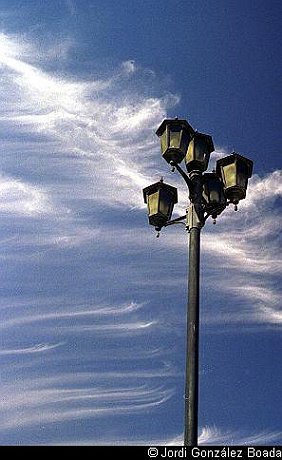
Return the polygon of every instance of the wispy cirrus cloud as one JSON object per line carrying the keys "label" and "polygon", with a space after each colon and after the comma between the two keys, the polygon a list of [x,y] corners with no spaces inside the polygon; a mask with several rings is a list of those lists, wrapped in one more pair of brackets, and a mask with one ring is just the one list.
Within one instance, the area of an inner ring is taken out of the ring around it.
{"label": "wispy cirrus cloud", "polygon": [[[200,431],[198,441],[199,446],[218,446],[222,445],[249,446],[258,446],[275,445],[280,438],[282,433],[278,431],[263,431],[249,434],[238,431],[224,430],[214,427],[203,427]],[[144,445],[159,446],[184,446],[184,434],[181,434],[170,439],[158,437],[154,439],[140,438],[134,441],[126,438],[113,440],[105,438],[100,441],[100,445],[116,445],[127,446],[134,445],[140,446]],[[95,440],[88,438],[90,439],[71,440],[67,439],[63,441],[56,443],[56,445],[84,445],[86,446],[95,445]]]}
{"label": "wispy cirrus cloud", "polygon": [[215,427],[204,427],[201,432],[199,438],[199,445],[237,445],[241,446],[246,445],[270,445],[281,438],[281,431],[277,431],[273,432],[269,431],[263,431],[256,433],[244,433],[239,431],[225,430],[219,429]]}
{"label": "wispy cirrus cloud", "polygon": [[52,350],[59,347],[63,345],[63,343],[58,343],[56,344],[38,344],[33,346],[22,348],[8,349],[0,349],[0,358],[1,356],[24,355],[29,354],[40,353]]}
{"label": "wispy cirrus cloud", "polygon": [[[23,381],[22,388],[13,387],[18,390],[8,394],[2,402],[0,406],[0,410],[5,412],[5,420],[1,425],[2,432],[8,430],[21,427],[36,426],[38,423],[43,424],[63,422],[70,420],[97,418],[109,415],[113,412],[113,406],[116,415],[121,414],[140,412],[162,404],[172,395],[172,391],[158,387],[151,387],[147,385],[136,386],[138,387],[128,385],[119,387],[115,385],[113,388],[95,388],[92,381],[91,388],[65,388],[53,386],[49,388],[41,388],[40,385],[36,385],[36,389],[29,389]],[[61,405],[60,410],[57,410],[57,405]]]}
{"label": "wispy cirrus cloud", "polygon": [[[228,295],[232,295],[241,308],[235,312],[228,311],[228,302],[225,311],[213,312],[207,320],[210,323],[214,322],[256,324],[264,324],[281,325],[282,318],[281,313],[281,294],[279,285],[276,281],[281,274],[280,230],[281,226],[281,218],[277,204],[281,198],[281,171],[275,171],[262,178],[255,176],[250,182],[247,197],[240,205],[238,215],[230,210],[224,215],[218,219],[217,231],[206,232],[203,236],[203,248],[207,256],[209,278],[207,282],[209,287],[214,289],[214,277],[219,275],[219,269],[215,270],[214,265],[214,260],[218,260],[222,275],[217,278],[217,286]],[[227,280],[222,271],[227,270],[230,274]]]}
{"label": "wispy cirrus cloud", "polygon": [[[37,60],[36,49],[2,33],[0,39],[1,56],[0,61],[3,84],[1,94],[3,101],[0,111],[1,123],[7,133],[17,133],[20,143],[14,138],[11,144],[11,135],[4,137],[1,148],[3,152],[8,149],[11,153],[0,165],[6,171],[24,170],[13,162],[19,155],[26,175],[32,175],[42,188],[41,195],[46,197],[46,202],[55,202],[60,214],[60,221],[65,217],[70,225],[70,214],[74,215],[77,211],[78,200],[85,199],[111,207],[143,206],[139,189],[146,185],[149,179],[146,162],[137,160],[146,157],[149,165],[154,163],[153,156],[150,151],[155,150],[154,135],[154,128],[165,115],[167,107],[176,103],[178,99],[169,94],[161,97],[145,97],[132,89],[125,93],[121,88],[134,79],[135,67],[132,61],[124,62],[120,70],[108,78],[88,81],[75,81],[50,74],[41,69]],[[11,178],[9,193],[12,187],[20,189],[20,180]],[[17,190],[19,202],[23,194],[23,190]],[[18,208],[24,208],[19,204]]]}
{"label": "wispy cirrus cloud", "polygon": [[0,178],[0,213],[9,214],[16,216],[25,216],[29,217],[54,213],[54,207],[51,202],[47,193],[41,187],[37,187],[22,180],[1,175]]}
{"label": "wispy cirrus cloud", "polygon": [[[22,309],[19,316],[19,309],[14,309],[12,313],[3,318],[0,329],[8,329],[18,327],[30,327],[51,328],[54,334],[62,336],[63,334],[74,333],[80,334],[87,333],[103,334],[107,333],[116,334],[126,334],[135,333],[144,329],[151,328],[157,324],[157,320],[149,321],[141,320],[139,310],[143,306],[131,301],[129,304],[117,306],[98,306],[95,308],[92,306],[86,310],[77,305],[76,310],[67,309],[59,310],[55,302],[53,306],[53,312],[47,312],[41,311],[40,314],[32,314],[32,308],[30,307],[24,312]],[[33,350],[33,348],[27,348],[22,350]],[[34,351],[38,350],[35,347]]]}
{"label": "wispy cirrus cloud", "polygon": [[[255,433],[254,432],[250,433],[239,431],[241,430],[236,431],[219,428],[215,426],[205,426],[200,431],[198,439],[199,446],[211,445],[215,446],[220,445],[233,445],[242,446],[247,445],[251,446],[268,445],[275,444],[275,442],[280,440],[282,432],[280,431],[262,431]],[[183,445],[184,434],[178,436],[167,442],[158,444],[162,444],[179,446]]]}
{"label": "wispy cirrus cloud", "polygon": [[[152,413],[168,404],[175,391],[175,380],[182,373],[171,362],[178,350],[175,339],[185,321],[171,305],[158,306],[155,295],[169,295],[185,283],[186,274],[183,264],[185,237],[178,237],[173,229],[157,242],[143,225],[146,219],[141,189],[168,170],[159,160],[159,148],[154,131],[169,109],[179,101],[179,97],[161,90],[144,93],[137,81],[150,77],[150,87],[155,85],[155,74],[146,72],[133,60],[125,61],[105,77],[81,78],[48,72],[42,66],[40,51],[21,37],[0,34],[1,105],[0,110],[1,143],[0,212],[3,226],[0,234],[3,296],[0,300],[1,327],[3,335],[2,361],[5,422],[3,431],[18,433],[18,439],[25,439],[24,429],[46,430],[54,436],[53,424],[75,423],[95,418],[111,417],[113,405],[117,415]],[[239,307],[235,316],[221,305],[221,311],[206,318],[206,324],[265,323],[280,324],[278,288],[269,277],[279,273],[278,222],[271,219],[273,196],[270,190],[275,183],[275,198],[279,199],[279,171],[264,177],[255,176],[251,181],[248,196],[237,215],[229,210],[219,218],[216,232],[208,224],[203,233],[203,254],[207,289],[233,294]],[[232,434],[206,428],[202,435],[202,442],[213,438],[230,440]],[[65,47],[52,43],[44,59],[53,60],[57,50],[67,56],[71,41]],[[180,193],[180,209],[185,210],[187,196],[184,191]],[[177,185],[179,180],[173,174],[167,181]],[[217,267],[221,267],[226,277],[218,276]],[[77,442],[82,442],[85,434],[80,431]],[[101,442],[98,433],[90,443]],[[266,232],[272,235],[266,245]]]}

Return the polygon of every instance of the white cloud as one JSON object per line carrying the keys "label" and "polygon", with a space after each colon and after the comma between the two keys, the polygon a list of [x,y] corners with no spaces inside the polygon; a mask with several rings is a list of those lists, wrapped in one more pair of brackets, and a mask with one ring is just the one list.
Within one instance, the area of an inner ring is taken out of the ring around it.
{"label": "white cloud", "polygon": [[248,190],[247,199],[242,202],[242,207],[257,207],[261,208],[262,203],[267,202],[271,204],[277,197],[282,196],[282,170],[276,170],[262,178],[257,175],[253,176]]}
{"label": "white cloud", "polygon": [[32,46],[25,40],[23,36],[13,35],[8,35],[1,32],[0,37],[1,51],[2,57],[19,58],[24,56],[26,58],[30,57],[32,53]]}
{"label": "white cloud", "polygon": [[122,68],[125,72],[127,74],[131,74],[135,72],[136,70],[136,64],[134,60],[127,60],[122,63]]}
{"label": "white cloud", "polygon": [[[282,431],[272,431],[266,430],[255,433],[253,432],[249,433],[240,431],[240,430],[237,431],[219,428],[215,426],[205,426],[200,430],[198,440],[199,446],[211,445],[215,446],[220,445],[227,445],[248,446],[271,445],[275,441],[279,441],[282,436]],[[172,447],[174,445],[179,446],[183,445],[184,434],[182,434],[164,443],[159,442],[159,444],[165,444]]]}
{"label": "white cloud", "polygon": [[[214,426],[212,427],[203,427],[199,434],[198,442],[200,447],[205,446],[212,446],[216,445],[221,446],[265,446],[270,445],[280,440],[282,435],[282,431],[263,431],[249,434],[238,431],[228,430],[223,430]],[[80,445],[78,446],[102,445],[139,446],[145,445],[156,446],[184,446],[184,434],[180,434],[170,439],[160,438],[154,438],[152,439],[147,437],[134,439],[120,438],[119,439],[107,438],[102,439],[98,442],[94,439],[89,438],[89,439],[66,440],[59,443],[55,443],[55,445]]]}
{"label": "white cloud", "polygon": [[[17,242],[17,258],[20,258],[21,248],[36,248],[41,251],[49,247],[68,248],[90,243],[101,238],[104,230],[99,221],[99,209],[128,208],[143,208],[141,189],[151,181],[149,167],[155,164],[159,154],[154,132],[158,124],[166,115],[166,109],[177,102],[178,98],[167,93],[158,97],[144,96],[134,85],[131,90],[127,87],[128,77],[133,78],[140,71],[134,61],[125,61],[120,68],[105,78],[78,81],[49,73],[41,69],[38,49],[22,38],[0,34],[0,69],[2,80],[0,95],[3,102],[0,108],[0,117],[4,135],[0,149],[3,153],[0,166],[3,172],[0,178],[0,210],[11,217],[40,217],[33,232],[27,222],[22,222],[20,235],[13,235]],[[79,217],[82,200],[89,200],[89,207],[97,208],[94,225]],[[16,178],[11,175],[10,171],[16,169]]]}
{"label": "white cloud", "polygon": [[249,434],[240,432],[241,431],[225,430],[219,429],[215,427],[204,427],[201,432],[199,438],[199,445],[237,445],[241,446],[246,445],[271,445],[272,442],[281,439],[282,433],[281,431],[274,431],[274,432],[265,430],[257,433],[253,433]]}
{"label": "white cloud", "polygon": [[162,404],[170,398],[172,394],[171,390],[166,390],[159,387],[140,386],[134,387],[126,386],[102,389],[98,387],[84,388],[67,388],[57,387],[29,389],[23,382],[22,388],[14,387],[13,391],[6,393],[0,404],[0,410],[5,411],[5,419],[1,425],[2,433],[8,430],[21,427],[40,426],[62,422],[109,416],[113,413],[113,404],[115,415],[120,414],[136,413],[148,410]]}
{"label": "white cloud", "polygon": [[[57,326],[61,320],[61,328],[63,329],[83,331],[92,330],[97,332],[106,330],[117,331],[141,329],[153,326],[153,322],[132,322],[125,317],[129,317],[134,313],[138,313],[143,305],[132,302],[123,305],[113,306],[95,306],[93,305],[86,309],[80,305],[76,305],[76,309],[72,311],[73,306],[62,310],[59,308],[55,299],[53,305],[48,304],[48,312],[45,313],[42,308],[39,314],[30,314],[31,309],[38,309],[36,304],[35,308],[30,305],[26,314],[22,313],[19,318],[17,311],[14,318],[1,321],[0,329],[37,323],[44,323],[56,320]],[[87,324],[82,324],[77,321],[85,320]],[[108,324],[101,322],[102,320],[106,321],[109,320]],[[75,318],[77,324],[72,325]],[[97,319],[101,320],[97,322]]]}
{"label": "white cloud", "polygon": [[55,344],[39,344],[29,347],[22,348],[8,349],[0,349],[0,356],[24,355],[29,354],[40,353],[52,350],[57,348],[63,345],[63,343],[59,343]]}
{"label": "white cloud", "polygon": [[[142,204],[135,184],[145,186],[150,178],[147,174],[148,166],[154,162],[152,154],[157,150],[154,144],[154,130],[166,114],[166,108],[177,103],[177,98],[171,95],[165,95],[161,97],[144,97],[135,90],[126,94],[120,87],[127,84],[122,74],[95,81],[73,81],[46,73],[37,66],[25,61],[25,54],[18,42],[2,34],[0,38],[0,61],[4,87],[1,92],[4,102],[2,109],[2,121],[8,129],[31,135],[44,135],[52,141],[51,146],[44,142],[44,155],[49,154],[51,159],[55,152],[64,158],[70,168],[70,155],[74,156],[72,169],[75,170],[75,157],[89,159],[91,163],[85,160],[85,166],[88,170],[88,179],[84,187],[85,195],[89,192],[91,181],[95,192],[95,199],[104,203],[110,202],[112,206],[133,206],[137,203]],[[136,71],[132,61],[126,61],[122,66],[126,73]],[[43,172],[48,169],[48,164],[38,149],[38,154],[41,158]],[[101,197],[97,191],[103,188]],[[103,91],[107,88],[107,94]]]}
{"label": "white cloud", "polygon": [[281,196],[281,171],[275,171],[263,177],[254,176],[250,181],[246,199],[240,203],[238,214],[231,209],[226,210],[224,214],[218,218],[218,225],[214,229],[207,225],[203,232],[202,239],[202,245],[204,256],[202,260],[208,274],[206,283],[213,292],[220,290],[235,299],[240,308],[233,312],[222,306],[220,311],[212,311],[206,318],[207,323],[211,324],[222,323],[229,324],[240,323],[246,326],[258,324],[281,325],[281,295],[279,287],[275,282],[275,278],[281,275],[281,254],[279,241],[281,224],[281,217],[275,207],[275,200]]}
{"label": "white cloud", "polygon": [[48,193],[43,188],[35,186],[21,180],[1,175],[0,178],[0,213],[3,213],[24,216],[33,216],[51,214],[54,212],[54,207]]}

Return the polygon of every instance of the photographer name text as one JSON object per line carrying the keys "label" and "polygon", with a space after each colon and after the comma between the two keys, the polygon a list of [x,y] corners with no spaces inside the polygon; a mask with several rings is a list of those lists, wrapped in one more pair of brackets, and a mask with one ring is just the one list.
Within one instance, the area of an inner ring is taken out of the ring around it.
{"label": "photographer name text", "polygon": [[269,448],[265,448],[249,447],[243,449],[227,447],[215,448],[201,448],[195,447],[190,450],[186,449],[185,447],[181,448],[165,448],[159,449],[153,448],[149,449],[148,454],[150,458],[188,458],[192,455],[192,458],[216,458],[220,459],[227,458],[247,458],[252,458],[256,459],[261,458],[282,458],[282,450],[278,448],[273,447]]}

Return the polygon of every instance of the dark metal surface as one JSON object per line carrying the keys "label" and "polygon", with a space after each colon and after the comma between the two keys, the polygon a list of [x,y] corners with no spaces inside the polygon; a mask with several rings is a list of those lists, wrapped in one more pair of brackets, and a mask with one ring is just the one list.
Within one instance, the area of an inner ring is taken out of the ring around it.
{"label": "dark metal surface", "polygon": [[177,163],[172,162],[170,163],[173,168],[177,169],[177,170],[180,174],[186,183],[188,187],[189,191],[191,190],[193,185],[191,180],[190,180],[188,176],[185,172]]}
{"label": "dark metal surface", "polygon": [[198,361],[199,339],[199,280],[200,258],[200,228],[195,227],[190,230],[189,245],[189,266],[188,289],[187,327],[187,344],[186,367],[185,400],[185,421],[184,446],[197,446],[198,428]]}

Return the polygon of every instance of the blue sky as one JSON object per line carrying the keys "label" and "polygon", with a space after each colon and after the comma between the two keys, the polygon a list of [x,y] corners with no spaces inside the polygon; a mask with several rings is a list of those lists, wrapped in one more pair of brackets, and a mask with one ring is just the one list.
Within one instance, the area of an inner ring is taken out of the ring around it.
{"label": "blue sky", "polygon": [[179,199],[175,216],[184,212],[187,200],[185,186],[161,159],[158,140],[154,133],[163,118],[178,116],[188,119],[194,128],[212,135],[216,148],[210,163],[234,150],[254,160],[254,172],[247,195],[236,214],[228,208],[214,226],[208,221],[202,235],[202,262],[199,438],[200,444],[281,444],[281,277],[280,234],[281,186],[280,133],[281,111],[281,3],[277,1],[136,0],[115,2],[109,0],[1,1],[0,12],[0,152],[0,292],[1,444],[72,444],[76,445],[181,444],[183,436],[187,254],[186,234],[179,225],[165,230],[158,240],[148,226],[141,189],[163,176],[167,182],[178,187]]}

